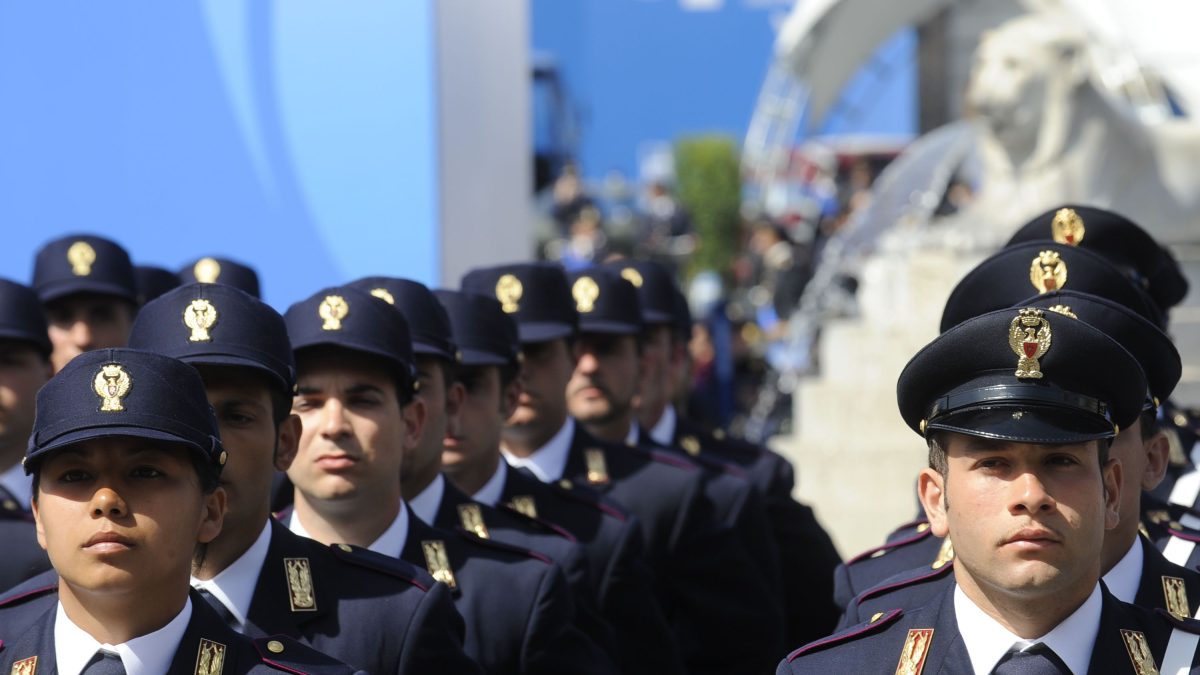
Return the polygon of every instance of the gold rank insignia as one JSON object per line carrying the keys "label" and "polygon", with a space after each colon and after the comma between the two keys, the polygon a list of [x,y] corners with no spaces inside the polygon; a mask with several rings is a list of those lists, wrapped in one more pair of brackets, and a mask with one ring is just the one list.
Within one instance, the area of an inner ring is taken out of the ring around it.
{"label": "gold rank insignia", "polygon": [[10,675],[35,675],[37,668],[38,656],[33,656],[14,662],[11,668]]}
{"label": "gold rank insignia", "polygon": [[193,267],[193,275],[198,283],[216,283],[220,276],[221,272],[221,267],[218,261],[210,257],[205,257],[197,261]]}
{"label": "gold rank insignia", "polygon": [[1058,304],[1059,305],[1054,305],[1048,308],[1048,310],[1070,318],[1078,320],[1078,316],[1073,312],[1069,306]]}
{"label": "gold rank insignia", "polygon": [[495,287],[495,294],[497,299],[501,302],[503,311],[507,313],[516,313],[519,309],[519,301],[523,294],[523,286],[521,282],[515,275],[509,274],[504,274],[499,279]]}
{"label": "gold rank insignia", "polygon": [[340,330],[342,326],[341,322],[348,316],[349,312],[348,304],[341,296],[335,295],[325,296],[318,309],[319,316],[323,319],[322,329],[328,331],[333,331]]}
{"label": "gold rank insignia", "polygon": [[214,305],[206,299],[195,299],[183,310],[183,323],[192,331],[188,341],[195,342],[204,342],[211,341],[209,330],[216,324],[218,313]]}
{"label": "gold rank insignia", "polygon": [[1176,618],[1183,619],[1189,618],[1191,614],[1188,601],[1185,582],[1181,577],[1161,576],[1165,602],[1165,609]]}
{"label": "gold rank insignia", "polygon": [[457,509],[461,526],[466,530],[479,537],[485,539],[490,538],[488,530],[484,521],[482,511],[479,504],[469,503],[458,505]]}
{"label": "gold rank insignia", "polygon": [[637,288],[641,288],[643,284],[643,279],[638,270],[633,267],[626,267],[621,271],[620,276],[628,281]]}
{"label": "gold rank insignia", "polygon": [[1066,263],[1056,251],[1048,250],[1040,252],[1038,256],[1033,259],[1030,270],[1030,280],[1035,289],[1040,293],[1046,293],[1051,291],[1060,290],[1065,287],[1068,275],[1068,269]]}
{"label": "gold rank insignia", "polygon": [[317,611],[317,605],[315,596],[310,564],[308,558],[284,558],[284,562],[289,592],[290,605],[293,612],[308,611]]}
{"label": "gold rank insignia", "polygon": [[582,276],[577,279],[572,288],[572,294],[575,301],[577,310],[581,313],[589,313],[594,310],[596,301],[600,294],[600,290],[599,286],[595,280],[588,276]]}
{"label": "gold rank insignia", "polygon": [[94,391],[102,400],[100,411],[109,412],[119,412],[125,410],[121,400],[128,394],[131,387],[131,379],[128,373],[118,364],[107,364],[102,367],[95,377],[93,384]]}
{"label": "gold rank insignia", "polygon": [[1041,309],[1024,308],[1019,310],[1018,315],[1011,321],[1009,333],[1009,346],[1019,358],[1015,374],[1016,378],[1031,379],[1039,379],[1043,377],[1039,360],[1051,346],[1052,338],[1050,325]]}
{"label": "gold rank insignia", "polygon": [[1078,246],[1082,241],[1086,232],[1084,221],[1073,209],[1063,208],[1056,212],[1051,224],[1052,236],[1056,243]]}
{"label": "gold rank insignia", "polygon": [[686,435],[680,439],[680,447],[686,451],[690,456],[696,456],[700,454],[701,450],[701,446],[699,441],[695,435]]}
{"label": "gold rank insignia", "polygon": [[370,291],[370,295],[383,300],[390,305],[394,305],[395,301],[393,295],[385,288],[379,287],[381,288],[375,288]]}
{"label": "gold rank insignia", "polygon": [[603,451],[596,448],[591,448],[584,451],[587,473],[587,479],[589,483],[595,485],[604,484],[608,484],[610,479],[607,468],[606,459]]}
{"label": "gold rank insignia", "polygon": [[195,675],[219,675],[223,669],[226,649],[226,645],[207,639],[201,639],[198,651],[195,669]]}
{"label": "gold rank insignia", "polygon": [[436,581],[444,583],[451,589],[457,589],[455,576],[449,562],[444,542],[440,540],[422,541],[422,547],[426,563],[427,569]]}
{"label": "gold rank insignia", "polygon": [[920,675],[923,670],[930,645],[935,631],[931,628],[925,629],[909,629],[894,675]]}
{"label": "gold rank insignia", "polygon": [[1121,636],[1131,660],[1135,675],[1159,675],[1159,672],[1144,634],[1139,631],[1121,629]]}
{"label": "gold rank insignia", "polygon": [[509,506],[520,513],[531,518],[537,518],[538,514],[534,497],[530,495],[519,495],[514,497],[509,501]]}
{"label": "gold rank insignia", "polygon": [[954,559],[954,550],[952,542],[948,535],[944,540],[935,559],[931,565],[932,569],[939,569],[944,566],[949,562]]}
{"label": "gold rank insignia", "polygon": [[91,274],[91,268],[95,261],[97,256],[93,247],[85,241],[76,241],[67,249],[67,259],[72,268],[73,274],[77,276],[87,276]]}

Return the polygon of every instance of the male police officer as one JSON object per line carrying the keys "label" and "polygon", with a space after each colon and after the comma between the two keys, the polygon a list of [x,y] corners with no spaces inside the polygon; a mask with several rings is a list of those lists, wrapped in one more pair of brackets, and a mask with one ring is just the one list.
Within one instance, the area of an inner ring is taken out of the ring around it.
{"label": "male police officer", "polygon": [[253,268],[236,261],[222,257],[206,256],[184,266],[178,273],[179,280],[185,284],[195,283],[220,284],[232,286],[256,298],[261,298],[261,290],[259,276]]}
{"label": "male police officer", "polygon": [[1139,415],[1148,385],[1136,360],[1113,340],[1079,320],[1040,308],[1013,308],[985,314],[950,329],[919,352],[904,369],[898,381],[898,405],[907,425],[928,441],[930,466],[919,474],[918,491],[935,534],[952,537],[955,547],[954,584],[919,609],[882,612],[865,625],[800,649],[779,665],[779,673],[879,672],[896,667],[897,672],[1050,673],[1196,672],[1196,623],[1119,602],[1099,582],[1105,533],[1118,525],[1122,483],[1120,461],[1108,456],[1108,441]]}
{"label": "male police officer", "polygon": [[426,566],[434,578],[449,585],[466,623],[466,651],[489,673],[610,672],[606,659],[574,626],[574,607],[560,569],[545,556],[470,534],[460,528],[455,533],[436,529],[418,519],[400,496],[403,455],[420,440],[426,409],[424,400],[413,396],[416,385],[411,338],[403,315],[384,301],[351,287],[328,288],[288,308],[285,319],[297,362],[299,390],[292,407],[303,423],[298,455],[287,472],[295,486],[295,509],[286,519],[292,530],[326,543],[345,542]]}
{"label": "male police officer", "polygon": [[51,241],[40,249],[35,260],[32,286],[45,307],[49,325],[48,333],[53,347],[51,358],[55,371],[60,370],[76,355],[94,349],[121,347],[126,344],[136,309],[137,290],[132,264],[127,252],[119,245],[107,239],[91,235],[72,235]]}
{"label": "male police officer", "polygon": [[178,358],[198,368],[230,458],[222,475],[229,502],[221,534],[209,544],[202,565],[194,572],[193,585],[241,632],[256,637],[278,633],[293,635],[318,649],[373,673],[474,672],[477,668],[463,653],[463,625],[445,586],[437,584],[423,570],[394,558],[322,544],[297,536],[270,517],[269,500],[274,469],[286,470],[295,456],[300,430],[299,418],[289,413],[296,371],[284,321],[275,310],[230,285],[189,284],[148,303],[139,313],[130,337],[131,346]]}
{"label": "male police officer", "polygon": [[0,599],[0,666],[7,672],[25,675],[47,672],[98,674],[151,673],[349,673],[353,670],[283,635],[252,640],[233,631],[187,582],[190,569],[204,554],[203,547],[220,533],[226,496],[218,480],[228,456],[217,437],[218,429],[199,378],[192,367],[163,355],[124,349],[92,351],[71,361],[38,393],[37,418],[23,465],[34,477],[37,533],[56,569],[30,581]]}

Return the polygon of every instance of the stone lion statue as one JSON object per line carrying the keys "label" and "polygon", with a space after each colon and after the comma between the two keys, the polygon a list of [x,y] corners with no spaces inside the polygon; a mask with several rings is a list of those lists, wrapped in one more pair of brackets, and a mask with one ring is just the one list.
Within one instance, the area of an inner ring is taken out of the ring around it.
{"label": "stone lion statue", "polygon": [[1200,242],[1200,123],[1177,117],[1150,125],[1139,120],[1128,101],[1095,85],[1088,36],[1067,13],[1043,10],[1018,17],[985,34],[978,47],[965,99],[968,116],[979,127],[983,170],[981,190],[969,216],[1010,231],[1034,215],[1065,201],[1089,203],[1126,213],[1165,242]]}

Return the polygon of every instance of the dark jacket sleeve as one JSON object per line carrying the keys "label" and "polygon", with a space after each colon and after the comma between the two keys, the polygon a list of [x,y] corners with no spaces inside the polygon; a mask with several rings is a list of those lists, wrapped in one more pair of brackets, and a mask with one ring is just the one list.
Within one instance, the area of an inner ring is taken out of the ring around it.
{"label": "dark jacket sleeve", "polygon": [[551,565],[546,571],[530,610],[525,638],[521,651],[521,675],[559,675],[566,673],[585,675],[615,675],[618,671],[610,657],[584,634],[575,623],[574,604],[561,569],[556,565]]}
{"label": "dark jacket sleeve", "polygon": [[430,588],[412,618],[401,651],[399,673],[412,675],[443,672],[447,673],[482,674],[480,667],[466,655],[463,644],[465,627],[463,620],[455,608],[447,587],[439,583]]}

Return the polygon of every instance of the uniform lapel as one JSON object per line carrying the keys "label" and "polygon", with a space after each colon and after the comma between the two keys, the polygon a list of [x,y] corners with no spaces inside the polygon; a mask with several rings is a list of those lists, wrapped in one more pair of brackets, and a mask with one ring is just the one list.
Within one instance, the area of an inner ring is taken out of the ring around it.
{"label": "uniform lapel", "polygon": [[[953,602],[955,585],[950,584],[924,607],[916,611],[912,620],[908,622],[912,628],[934,628],[934,633],[926,657],[924,668],[921,672],[926,675],[958,673],[971,671],[970,659],[959,631]],[[897,663],[900,656],[897,651]]]}
{"label": "uniform lapel", "polygon": [[[320,556],[311,556],[311,545],[303,538],[293,534],[280,523],[272,519],[270,544],[261,570],[247,617],[246,634],[258,637],[281,633],[296,637],[302,634],[301,626],[322,616],[332,609],[333,598],[327,591],[325,582],[330,576]],[[294,607],[291,584],[296,583],[295,577],[289,582],[288,563],[293,564],[295,574],[303,575],[304,564],[296,563],[297,559],[306,561],[311,590],[315,600],[315,610]]]}
{"label": "uniform lapel", "polygon": [[0,645],[0,662],[4,672],[21,672],[13,669],[13,664],[36,656],[35,675],[42,675],[56,672],[56,655],[54,639],[54,631],[57,609],[57,602],[49,605],[46,611],[37,618],[27,630],[10,641],[6,638]]}
{"label": "uniform lapel", "polygon": [[1156,632],[1147,630],[1139,616],[1128,610],[1128,606],[1115,598],[1101,582],[1102,604],[1100,625],[1092,651],[1088,669],[1088,673],[1103,673],[1115,675],[1135,673],[1130,656],[1122,636],[1122,630],[1129,630],[1141,632],[1147,640],[1156,660],[1160,660],[1165,650],[1165,642],[1160,640]]}
{"label": "uniform lapel", "polygon": [[219,675],[239,672],[236,655],[237,643],[241,636],[228,627],[216,613],[196,591],[192,590],[190,594],[192,606],[192,614],[168,670],[168,675]]}

